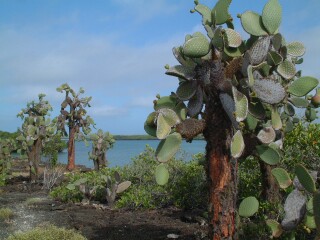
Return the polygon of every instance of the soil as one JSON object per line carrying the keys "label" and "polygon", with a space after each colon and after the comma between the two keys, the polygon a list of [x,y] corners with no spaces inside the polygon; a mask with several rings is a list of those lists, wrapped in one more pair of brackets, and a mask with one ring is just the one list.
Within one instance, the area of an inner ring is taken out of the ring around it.
{"label": "soil", "polygon": [[63,203],[50,198],[47,193],[39,184],[30,184],[27,178],[21,176],[13,178],[6,186],[0,188],[0,208],[5,207],[12,209],[14,213],[13,219],[2,222],[0,220],[0,239],[4,239],[9,235],[17,231],[24,231],[46,224],[51,224],[61,227],[77,230],[88,239],[101,240],[123,240],[181,239],[206,239],[207,225],[205,219],[201,217],[201,212],[195,210],[191,211],[185,211],[178,209],[172,207],[154,210],[142,210],[136,211],[121,209],[110,209],[108,206],[97,203]]}

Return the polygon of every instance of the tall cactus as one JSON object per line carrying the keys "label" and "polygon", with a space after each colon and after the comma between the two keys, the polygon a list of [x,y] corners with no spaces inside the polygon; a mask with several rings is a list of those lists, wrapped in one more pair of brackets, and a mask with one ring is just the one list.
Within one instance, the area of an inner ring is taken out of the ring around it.
{"label": "tall cactus", "polygon": [[106,151],[111,148],[112,148],[115,142],[115,141],[112,135],[108,132],[103,132],[103,130],[99,129],[96,134],[92,134],[90,135],[90,139],[92,142],[92,151],[93,152],[89,153],[89,158],[93,160],[95,170],[98,171],[102,168],[107,166]]}
{"label": "tall cactus", "polygon": [[28,103],[26,108],[22,109],[17,116],[24,120],[22,126],[19,130],[19,135],[17,139],[21,144],[20,152],[25,152],[27,156],[29,162],[30,168],[30,177],[32,181],[36,180],[38,177],[38,166],[41,160],[41,154],[42,148],[46,141],[55,133],[56,129],[55,124],[48,119],[49,112],[52,111],[52,107],[47,100],[44,100],[45,94],[38,94],[39,101],[37,102],[33,101]]}
{"label": "tall cactus", "polygon": [[[244,41],[234,29],[233,20],[228,11],[231,0],[219,0],[212,9],[201,4],[196,0],[195,7],[191,12],[199,12],[202,16],[202,23],[207,33],[207,36],[199,32],[186,36],[184,44],[173,48],[173,53],[179,64],[171,67],[166,64],[166,74],[179,78],[179,84],[178,89],[169,96],[158,97],[154,102],[154,111],[148,116],[144,126],[146,132],[161,139],[156,154],[162,170],[157,172],[157,179],[162,179],[161,185],[168,179],[165,163],[175,154],[179,147],[183,138],[189,141],[202,132],[207,142],[206,148],[207,172],[209,181],[210,239],[236,239],[236,207],[238,168],[238,159],[251,155],[256,156],[267,171],[266,182],[274,186],[271,166],[279,163],[281,156],[281,142],[286,132],[290,132],[297,121],[295,114],[295,108],[306,108],[306,120],[311,121],[315,119],[315,111],[317,99],[309,97],[308,93],[318,86],[318,80],[312,77],[301,77],[301,72],[296,71],[296,65],[302,62],[301,57],[306,50],[300,42],[286,43],[279,30],[282,18],[282,9],[278,0],[269,0],[264,7],[261,15],[250,10],[238,15],[244,30],[250,34],[250,38]],[[161,178],[160,173],[166,174]]]}
{"label": "tall cactus", "polygon": [[[58,129],[62,131],[66,135],[65,125],[68,125],[68,134],[69,138],[68,145],[68,161],[67,170],[72,171],[75,167],[75,138],[84,138],[84,136],[90,133],[91,129],[91,125],[94,125],[94,121],[91,117],[87,115],[85,108],[90,106],[91,97],[86,97],[82,98],[79,96],[85,92],[81,87],[78,93],[77,93],[65,83],[56,89],[58,92],[65,93],[65,98],[61,105],[61,109],[57,124],[58,124]],[[67,110],[65,109],[70,108]]]}

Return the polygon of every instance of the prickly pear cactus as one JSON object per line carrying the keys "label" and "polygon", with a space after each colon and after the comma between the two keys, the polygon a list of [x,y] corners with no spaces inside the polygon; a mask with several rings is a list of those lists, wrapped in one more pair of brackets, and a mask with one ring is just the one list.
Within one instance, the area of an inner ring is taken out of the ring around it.
{"label": "prickly pear cactus", "polygon": [[112,135],[108,132],[103,132],[103,130],[99,129],[96,134],[92,134],[90,135],[90,139],[92,142],[92,151],[93,152],[89,153],[89,158],[93,160],[95,168],[95,170],[99,170],[103,167],[107,167],[106,152],[106,151],[114,146],[115,140]]}
{"label": "prickly pear cactus", "polygon": [[11,154],[15,149],[16,151],[16,144],[14,140],[10,139],[0,139],[0,186],[4,184],[5,184],[5,180],[6,180],[11,166],[12,156],[11,158]]}
{"label": "prickly pear cactus", "polygon": [[106,185],[107,183],[106,192],[106,198],[109,205],[110,206],[112,207],[114,204],[117,194],[119,194],[123,192],[128,189],[131,185],[131,181],[125,181],[120,183],[121,180],[120,175],[117,171],[114,174],[114,181],[113,183],[110,176],[107,177]]}
{"label": "prickly pear cactus", "polygon": [[29,160],[31,180],[36,180],[38,173],[38,164],[40,163],[41,153],[41,149],[49,139],[53,136],[56,131],[56,127],[55,122],[50,120],[48,117],[51,110],[52,112],[52,108],[48,101],[44,99],[45,94],[38,94],[39,102],[33,101],[28,103],[26,108],[22,109],[17,116],[24,120],[22,127],[18,130],[19,134],[17,140],[20,144],[20,149],[17,151],[26,156]]}
{"label": "prickly pear cactus", "polygon": [[[65,98],[61,105],[60,114],[57,119],[57,125],[59,130],[65,135],[69,135],[68,148],[68,163],[67,170],[73,170],[75,166],[75,147],[74,143],[75,139],[80,139],[85,140],[85,135],[88,135],[91,131],[91,127],[94,123],[93,119],[88,115],[85,108],[90,106],[91,97],[83,97],[79,96],[84,93],[84,89],[80,88],[79,92],[77,94],[66,82],[56,89],[58,92],[65,93]],[[69,130],[68,134],[65,129],[65,125],[68,125]]]}

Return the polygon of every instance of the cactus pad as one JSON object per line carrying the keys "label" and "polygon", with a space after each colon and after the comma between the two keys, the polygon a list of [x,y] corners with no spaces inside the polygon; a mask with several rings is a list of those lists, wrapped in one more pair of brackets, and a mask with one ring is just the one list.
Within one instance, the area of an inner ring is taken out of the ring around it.
{"label": "cactus pad", "polygon": [[274,141],[276,136],[276,134],[273,128],[271,127],[266,127],[262,129],[261,129],[258,134],[257,137],[262,143],[267,144],[268,144]]}
{"label": "cactus pad", "polygon": [[255,130],[257,126],[259,121],[258,119],[254,117],[249,113],[247,116],[246,120],[245,121],[246,125],[250,131],[254,131]]}
{"label": "cactus pad", "polygon": [[202,111],[203,103],[203,93],[201,87],[198,87],[198,88],[195,95],[190,99],[187,106],[188,110],[188,112],[189,116],[193,117],[200,113],[201,109]]}
{"label": "cactus pad", "polygon": [[252,216],[257,212],[259,208],[259,204],[258,200],[254,197],[250,196],[252,197],[248,197],[242,200],[239,206],[239,215],[243,217],[248,217]]}
{"label": "cactus pad", "polygon": [[270,45],[270,38],[271,37],[267,36],[256,41],[253,45],[249,51],[249,55],[251,64],[253,65],[257,65],[263,62],[267,57]]}
{"label": "cactus pad", "polygon": [[266,223],[269,228],[270,228],[272,233],[272,237],[276,238],[280,237],[283,232],[281,225],[276,221],[271,219],[267,219],[269,220],[266,220]]}
{"label": "cactus pad", "polygon": [[274,34],[279,28],[281,23],[282,17],[282,8],[278,0],[269,0],[265,6],[263,10],[262,17],[262,21],[264,26],[270,34]]}
{"label": "cactus pad", "polygon": [[214,16],[214,20],[215,24],[220,25],[226,23],[231,17],[229,13],[229,7],[232,0],[219,0],[216,4],[212,11],[212,16]]}
{"label": "cactus pad", "polygon": [[295,76],[296,72],[296,69],[294,64],[290,61],[286,59],[278,65],[277,70],[277,71],[283,78],[287,79],[291,79]]}
{"label": "cactus pad", "polygon": [[241,17],[241,23],[243,27],[244,30],[248,33],[255,36],[263,36],[268,34],[265,28],[262,23],[262,17],[258,14],[254,12],[250,11],[246,11],[245,13],[241,14],[240,19]]}
{"label": "cactus pad", "polygon": [[235,109],[236,121],[240,122],[244,120],[247,116],[248,110],[248,100],[246,96],[239,91],[234,87],[232,87],[233,96],[235,103]]}
{"label": "cactus pad", "polygon": [[254,84],[252,88],[253,90],[261,101],[271,104],[275,104],[279,103],[283,100],[286,95],[286,93],[284,89],[281,84],[269,79],[255,79],[255,80]]}
{"label": "cactus pad", "polygon": [[278,53],[274,51],[270,51],[268,54],[267,59],[268,64],[274,66],[279,65],[283,60],[282,56]]}
{"label": "cactus pad", "polygon": [[146,133],[154,137],[157,137],[157,133],[156,135],[157,130],[156,126],[152,127],[147,124],[147,122],[145,122],[144,125],[144,129]]}
{"label": "cactus pad", "polygon": [[222,106],[228,116],[234,127],[234,128],[238,129],[239,125],[235,118],[234,114],[235,110],[235,104],[232,98],[229,94],[225,93],[221,93],[219,96]]}
{"label": "cactus pad", "polygon": [[169,172],[164,164],[161,164],[157,166],[155,172],[155,176],[157,184],[161,185],[165,185],[168,181],[169,177]]}
{"label": "cactus pad", "polygon": [[183,54],[188,57],[195,58],[200,58],[208,54],[210,50],[210,44],[206,37],[203,35],[198,34],[195,36],[194,34],[193,37],[185,42],[183,46]]}
{"label": "cactus pad", "polygon": [[206,6],[201,4],[197,4],[194,9],[196,10],[194,11],[196,11],[202,15],[202,19],[203,25],[209,24],[210,26],[212,23],[211,14],[211,10]]}
{"label": "cactus pad", "polygon": [[320,232],[320,206],[319,208],[320,204],[320,193],[318,190],[318,192],[314,194],[313,201],[314,214],[315,222],[317,227],[318,235]]}
{"label": "cactus pad", "polygon": [[299,42],[292,42],[288,44],[287,45],[287,54],[288,54],[294,57],[300,57],[304,55],[306,50],[303,44]]}
{"label": "cactus pad", "polygon": [[119,184],[117,189],[116,192],[117,194],[122,192],[129,188],[131,185],[131,181],[127,181],[123,182]]}
{"label": "cactus pad", "polygon": [[316,189],[315,183],[312,177],[304,166],[300,164],[298,164],[295,168],[295,172],[297,176],[299,181],[302,185],[308,192],[313,193],[317,190]]}
{"label": "cactus pad", "polygon": [[289,93],[298,97],[301,97],[306,95],[311,91],[318,85],[319,81],[315,78],[307,76],[303,77],[301,77],[293,82],[289,87],[288,90]]}
{"label": "cactus pad", "polygon": [[192,80],[194,76],[195,75],[194,70],[192,67],[188,67],[183,65],[177,65],[168,69],[166,72],[167,75],[175,76],[181,78],[188,80]]}
{"label": "cactus pad", "polygon": [[282,121],[279,113],[277,108],[276,107],[272,107],[271,112],[271,119],[272,127],[276,130],[280,130],[282,127]]}
{"label": "cactus pad", "polygon": [[278,50],[280,49],[282,45],[283,39],[282,35],[279,33],[278,33],[274,35],[271,40],[272,42],[273,47],[276,51],[280,51]]}
{"label": "cactus pad", "polygon": [[222,29],[223,28],[219,27],[214,31],[214,34],[212,40],[212,45],[221,51],[224,49],[224,45]]}
{"label": "cactus pad", "polygon": [[263,145],[259,145],[257,146],[256,147],[257,153],[260,159],[266,163],[270,165],[275,165],[279,163],[280,161],[280,154],[274,149],[268,146]]}
{"label": "cactus pad", "polygon": [[317,114],[315,109],[311,108],[307,108],[305,112],[305,116],[307,120],[311,122],[315,120],[317,118]]}
{"label": "cactus pad", "polygon": [[295,107],[300,108],[304,108],[308,107],[309,103],[308,100],[304,99],[305,98],[292,97],[288,99],[290,103],[291,102]]}
{"label": "cactus pad", "polygon": [[245,146],[244,141],[242,134],[240,130],[238,130],[233,137],[231,143],[231,153],[232,157],[237,158],[239,158],[242,154],[244,150]]}
{"label": "cactus pad", "polygon": [[284,189],[288,187],[292,184],[292,182],[289,175],[286,170],[285,170],[282,168],[275,168],[271,170],[272,174],[276,179],[280,187]]}
{"label": "cactus pad", "polygon": [[157,118],[157,126],[156,135],[158,139],[164,139],[169,135],[171,131],[171,127],[162,114],[159,114]]}
{"label": "cactus pad", "polygon": [[242,44],[242,39],[240,34],[234,30],[229,28],[227,28],[226,30],[225,28],[225,33],[224,33],[226,45],[229,47],[237,48],[238,47]]}
{"label": "cactus pad", "polygon": [[190,81],[186,81],[181,83],[178,88],[176,92],[176,93],[179,98],[180,99],[184,101],[188,100],[195,94],[197,89],[197,85],[196,81],[192,81],[194,80]]}
{"label": "cactus pad", "polygon": [[176,153],[179,149],[181,144],[182,139],[180,134],[178,133],[172,133],[165,139],[161,140],[156,150],[156,156],[158,161],[161,162],[166,162],[172,158]]}
{"label": "cactus pad", "polygon": [[285,104],[284,107],[285,113],[289,115],[290,116],[294,116],[295,112],[295,110],[293,106],[289,103]]}

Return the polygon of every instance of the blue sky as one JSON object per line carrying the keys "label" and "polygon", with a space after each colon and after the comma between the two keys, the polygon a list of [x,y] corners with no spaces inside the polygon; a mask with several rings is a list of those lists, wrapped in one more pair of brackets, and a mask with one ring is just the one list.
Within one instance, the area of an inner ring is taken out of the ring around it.
{"label": "blue sky", "polygon": [[[15,116],[29,101],[36,100],[39,93],[45,93],[54,110],[50,117],[59,115],[60,104],[63,100],[63,94],[56,92],[56,88],[66,82],[77,91],[82,86],[85,90],[84,96],[93,96],[92,107],[88,109],[88,114],[96,121],[96,127],[115,134],[144,134],[143,125],[146,117],[152,110],[152,102],[156,94],[167,95],[176,90],[178,80],[165,74],[164,64],[177,64],[172,54],[171,48],[183,44],[185,35],[202,29],[200,14],[188,12],[194,5],[192,0],[69,0],[0,0],[0,130],[15,131],[23,122]],[[320,78],[320,21],[318,14],[320,7],[320,0],[280,0],[283,10],[283,19],[280,31],[284,34],[288,42],[298,40],[305,44],[307,51],[302,66],[303,74]],[[236,29],[242,29],[235,14],[250,10],[261,12],[266,0],[234,0],[229,10],[235,18]],[[200,2],[212,7],[216,1],[200,0]]]}

